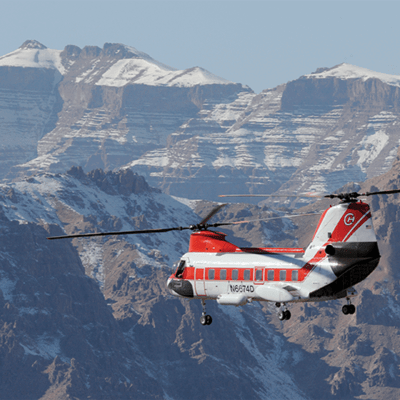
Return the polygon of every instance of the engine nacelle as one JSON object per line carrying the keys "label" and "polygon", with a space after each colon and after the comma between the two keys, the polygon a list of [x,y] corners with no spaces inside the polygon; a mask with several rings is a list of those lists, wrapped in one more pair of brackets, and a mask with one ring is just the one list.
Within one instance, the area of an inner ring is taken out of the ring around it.
{"label": "engine nacelle", "polygon": [[247,302],[247,297],[243,294],[223,294],[218,296],[217,301],[220,305],[226,305],[241,306],[246,304]]}
{"label": "engine nacelle", "polygon": [[330,256],[333,256],[339,258],[380,258],[377,242],[334,242],[329,244],[325,248],[325,253]]}
{"label": "engine nacelle", "polygon": [[284,289],[277,286],[269,285],[265,284],[267,285],[262,285],[257,287],[256,292],[257,296],[258,296],[264,300],[268,301],[279,302],[285,302],[292,301],[294,298],[288,291]]}

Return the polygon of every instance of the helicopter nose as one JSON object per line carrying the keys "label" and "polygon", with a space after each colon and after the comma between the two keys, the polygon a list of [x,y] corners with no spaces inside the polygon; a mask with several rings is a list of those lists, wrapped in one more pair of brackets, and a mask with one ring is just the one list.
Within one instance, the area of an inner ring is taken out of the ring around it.
{"label": "helicopter nose", "polygon": [[172,290],[171,285],[172,278],[168,278],[167,283],[167,290],[168,290],[170,294],[175,295],[177,294]]}

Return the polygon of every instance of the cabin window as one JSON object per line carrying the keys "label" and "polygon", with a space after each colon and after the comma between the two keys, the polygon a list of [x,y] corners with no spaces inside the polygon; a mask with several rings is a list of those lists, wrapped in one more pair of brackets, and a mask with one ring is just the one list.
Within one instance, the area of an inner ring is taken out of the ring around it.
{"label": "cabin window", "polygon": [[233,269],[232,272],[232,280],[238,280],[238,271],[237,269]]}
{"label": "cabin window", "polygon": [[254,280],[258,281],[262,281],[262,277],[263,273],[262,275],[263,271],[261,269],[257,269],[259,270],[256,270],[256,274],[255,278],[257,278]]}
{"label": "cabin window", "polygon": [[215,270],[213,269],[209,269],[208,272],[208,279],[212,280],[215,279]]}
{"label": "cabin window", "polygon": [[267,277],[267,278],[269,281],[273,281],[274,279],[274,270],[268,270]]}
{"label": "cabin window", "polygon": [[181,278],[183,274],[183,272],[185,268],[186,261],[185,260],[181,260],[178,267],[175,275],[177,278]]}
{"label": "cabin window", "polygon": [[250,270],[244,270],[244,280],[250,280]]}
{"label": "cabin window", "polygon": [[292,273],[292,281],[298,281],[298,272],[297,270],[293,270]]}
{"label": "cabin window", "polygon": [[227,273],[226,269],[221,269],[220,272],[220,280],[226,280]]}
{"label": "cabin window", "polygon": [[281,270],[279,274],[280,280],[281,281],[285,281],[286,279],[286,270]]}

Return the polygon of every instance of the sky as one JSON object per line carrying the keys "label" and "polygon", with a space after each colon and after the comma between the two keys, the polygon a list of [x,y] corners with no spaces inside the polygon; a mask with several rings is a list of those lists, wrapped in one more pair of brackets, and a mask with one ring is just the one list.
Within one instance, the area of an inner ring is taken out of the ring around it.
{"label": "sky", "polygon": [[88,44],[103,47],[104,43],[123,43],[146,53],[158,61],[179,69],[183,69],[200,66],[223,78],[249,86],[257,93],[315,71],[318,67],[331,67],[344,62],[385,73],[400,75],[399,39],[400,35],[400,1],[250,1],[226,1],[188,0],[183,1],[83,0],[20,0],[6,1],[0,0],[1,9],[0,20],[0,56],[17,49],[26,39],[35,39],[49,48],[62,50],[67,44],[74,44],[82,48]]}

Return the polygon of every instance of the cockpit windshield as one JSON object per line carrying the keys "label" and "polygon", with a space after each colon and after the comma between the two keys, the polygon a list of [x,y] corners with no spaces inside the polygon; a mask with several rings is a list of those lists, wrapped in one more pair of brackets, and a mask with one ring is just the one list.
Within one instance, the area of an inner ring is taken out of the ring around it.
{"label": "cockpit windshield", "polygon": [[180,260],[178,267],[176,271],[175,276],[178,278],[182,278],[184,269],[185,269],[186,265],[186,261],[184,260]]}

